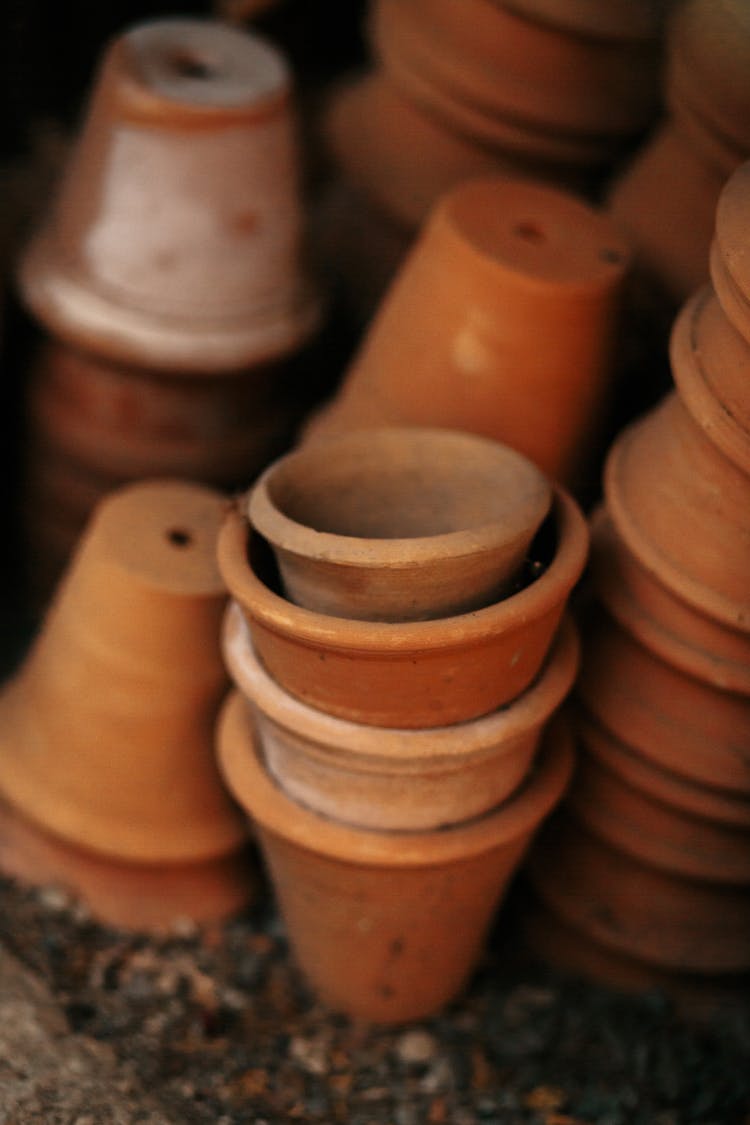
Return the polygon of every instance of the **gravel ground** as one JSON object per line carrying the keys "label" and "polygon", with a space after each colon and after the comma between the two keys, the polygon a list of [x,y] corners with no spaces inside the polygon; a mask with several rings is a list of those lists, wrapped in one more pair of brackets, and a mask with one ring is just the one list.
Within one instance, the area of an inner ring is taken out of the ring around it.
{"label": "gravel ground", "polygon": [[201,934],[188,923],[160,941],[101,929],[59,890],[26,891],[0,881],[0,1122],[87,1125],[136,1122],[227,1125],[302,1122],[354,1125],[673,1125],[748,1125],[750,1121],[750,1006],[700,1029],[683,1024],[660,995],[625,998],[579,982],[562,980],[510,956],[497,935],[467,995],[439,1017],[403,1028],[375,1029],[353,1023],[315,1003],[291,963],[281,923],[267,897],[260,908],[216,932]]}

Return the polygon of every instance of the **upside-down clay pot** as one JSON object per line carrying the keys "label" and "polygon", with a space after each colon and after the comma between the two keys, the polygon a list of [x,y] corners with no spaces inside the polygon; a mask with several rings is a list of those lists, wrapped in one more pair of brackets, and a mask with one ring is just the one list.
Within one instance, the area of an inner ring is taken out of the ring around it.
{"label": "upside-down clay pot", "polygon": [[591,579],[596,593],[613,617],[645,647],[676,668],[690,676],[730,692],[750,694],[750,632],[744,627],[732,627],[716,620],[701,609],[691,604],[670,587],[623,543],[605,509],[600,509],[592,519]]}
{"label": "upside-down clay pot", "polygon": [[[0,725],[5,752],[0,779],[0,791],[11,806],[41,829],[72,847],[121,864],[143,865],[147,877],[154,864],[171,865],[179,882],[184,865],[215,865],[220,883],[245,843],[244,823],[221,785],[213,755],[213,723],[227,686],[218,640],[226,593],[215,564],[215,540],[226,503],[221,495],[198,485],[164,481],[130,486],[115,493],[98,507],[42,629],[23,665],[0,698]],[[239,906],[237,872],[225,886],[224,913]],[[140,918],[137,900],[122,910],[136,926]],[[193,912],[200,917],[205,905],[196,897]],[[164,896],[164,922],[172,906]],[[66,863],[72,882],[76,882],[72,863]],[[26,864],[23,875],[34,875]]]}
{"label": "upside-down clay pot", "polygon": [[291,696],[268,675],[252,649],[248,629],[238,605],[230,607],[224,629],[224,657],[234,681],[251,706],[261,759],[269,773],[290,798],[325,816],[363,828],[382,830],[427,830],[463,822],[485,813],[511,796],[528,772],[545,724],[571,688],[577,667],[578,639],[569,620],[565,622],[545,666],[534,684],[509,705],[484,717],[445,727],[411,730],[375,727],[343,720],[314,709]]}
{"label": "upside-down clay pot", "polygon": [[629,548],[688,603],[729,627],[747,628],[750,623],[750,553],[746,547],[750,536],[750,477],[711,442],[676,393],[670,394],[659,407],[619,436],[609,455],[604,476],[608,509],[617,529]]}
{"label": "upside-down clay pot", "polygon": [[602,841],[568,813],[547,830],[536,846],[530,860],[529,874],[537,894],[555,913],[605,947],[650,964],[682,972],[715,973],[746,973],[750,968],[750,900],[746,885],[718,884],[710,881],[685,877],[650,865]]}
{"label": "upside-down clay pot", "polygon": [[584,458],[590,431],[607,396],[608,367],[622,279],[629,260],[626,244],[610,221],[581,202],[551,188],[496,178],[463,184],[439,203],[383,302],[335,400],[307,425],[306,441],[337,431],[388,424],[448,426],[501,440],[524,454],[552,477],[569,477]]}
{"label": "upside-down clay pot", "polygon": [[746,694],[725,691],[685,673],[655,653],[604,614],[596,621],[590,620],[584,630],[584,660],[576,691],[588,710],[619,739],[655,764],[715,792],[719,790],[750,796],[750,700]]}
{"label": "upside-down clay pot", "polygon": [[663,769],[610,734],[606,727],[581,715],[576,726],[579,740],[584,750],[569,803],[579,820],[598,836],[615,847],[651,865],[689,877],[709,880],[715,883],[750,884],[750,796],[709,789]]}
{"label": "upside-down clay pot", "polygon": [[307,609],[340,617],[392,622],[448,617],[492,604],[514,589],[533,539],[553,501],[550,483],[532,463],[506,446],[457,431],[408,428],[387,428],[337,435],[286,455],[267,469],[249,493],[247,511],[250,524],[274,549],[287,597]]}
{"label": "upside-down clay pot", "polygon": [[559,488],[552,511],[531,549],[532,579],[516,593],[488,607],[464,614],[427,621],[397,623],[347,620],[301,608],[280,595],[269,561],[267,544],[254,534],[238,509],[229,510],[219,536],[218,559],[224,580],[248,620],[256,653],[269,674],[292,695],[319,710],[357,722],[389,727],[439,727],[487,714],[518,696],[536,677],[554,638],[567,598],[585,566],[588,541],[586,524],[576,504]]}
{"label": "upside-down clay pot", "polygon": [[219,756],[228,784],[253,821],[268,864],[296,958],[315,992],[327,1003],[347,1014],[383,1024],[423,1018],[439,1010],[460,991],[473,967],[495,909],[538,824],[560,798],[570,773],[573,758],[564,728],[554,727],[537,767],[522,790],[508,802],[469,823],[441,831],[375,832],[356,828],[325,818],[295,803],[269,778],[253,748],[253,734],[246,707],[235,694],[223,710],[219,731]]}
{"label": "upside-down clay pot", "polygon": [[297,175],[287,68],[277,52],[258,38],[210,21],[169,19],[137,25],[113,42],[106,53],[82,133],[65,174],[56,203],[21,262],[20,283],[26,303],[55,335],[113,359],[142,366],[197,372],[238,370],[288,351],[307,337],[318,314],[318,302],[300,269],[300,225]]}
{"label": "upside-down clay pot", "polygon": [[682,300],[706,280],[708,255],[720,191],[734,170],[750,155],[750,131],[747,124],[750,105],[750,75],[746,64],[750,45],[750,14],[745,4],[731,0],[690,0],[678,6],[669,37],[666,93],[671,113],[615,184],[609,198],[609,209],[631,234],[640,262],[659,279],[673,299]]}

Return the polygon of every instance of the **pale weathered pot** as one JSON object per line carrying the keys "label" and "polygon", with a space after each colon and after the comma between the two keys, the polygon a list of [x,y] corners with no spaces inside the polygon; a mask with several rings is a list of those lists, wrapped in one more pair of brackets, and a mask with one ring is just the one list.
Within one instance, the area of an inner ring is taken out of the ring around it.
{"label": "pale weathered pot", "polygon": [[586,752],[581,757],[569,805],[592,832],[619,850],[656,867],[685,876],[717,883],[750,884],[750,797],[746,794],[735,795],[700,785],[662,769],[613,736],[604,726],[580,713],[576,725],[579,742]]}
{"label": "pale weathered pot", "polygon": [[248,627],[238,606],[232,605],[225,621],[223,649],[230,675],[251,706],[262,760],[268,772],[290,798],[318,813],[355,826],[377,830],[427,830],[460,823],[481,815],[510,797],[529,770],[545,724],[571,688],[577,667],[577,638],[571,622],[567,620],[537,681],[514,701],[492,714],[452,726],[415,730],[374,727],[339,719],[314,709],[291,696],[268,675],[252,649]]}
{"label": "pale weathered pot", "polygon": [[347,826],[316,814],[289,799],[268,776],[253,748],[253,734],[246,707],[238,694],[233,696],[223,712],[219,730],[219,756],[228,784],[252,818],[268,864],[295,955],[315,992],[330,1005],[351,1015],[376,1022],[393,1023],[422,1018],[437,1011],[459,992],[474,966],[493,913],[536,828],[561,795],[571,772],[572,758],[566,729],[556,726],[529,782],[512,800],[487,815],[448,830],[427,832],[373,832]]}
{"label": "pale weathered pot", "polygon": [[287,66],[274,48],[256,37],[208,20],[169,19],[137,25],[114,41],[106,53],[83,131],[63,180],[58,201],[21,262],[20,283],[25,300],[41,321],[59,337],[121,362],[197,373],[239,370],[293,349],[309,336],[318,319],[318,301],[300,268],[301,223]]}
{"label": "pale weathered pot", "polygon": [[192,862],[230,853],[244,844],[244,823],[221,785],[213,756],[213,721],[228,684],[219,649],[219,631],[226,595],[215,561],[215,540],[226,503],[222,495],[201,486],[163,481],[130,486],[111,495],[96,511],[40,633],[23,665],[0,696],[0,724],[7,749],[0,772],[0,792],[23,814],[70,844],[127,862]]}
{"label": "pale weathered pot", "polygon": [[747,886],[721,884],[678,876],[645,863],[603,842],[569,814],[560,817],[538,842],[531,857],[529,870],[532,882],[541,899],[561,917],[605,947],[649,963],[682,972],[715,973],[744,973],[750,970],[750,899]]}
{"label": "pale weathered pot", "polygon": [[588,710],[619,739],[660,767],[706,787],[715,794],[720,790],[750,796],[750,700],[747,695],[723,690],[680,670],[652,651],[603,613],[598,620],[590,619],[583,631],[585,656],[576,691]]}
{"label": "pale weathered pot", "polygon": [[674,667],[698,679],[730,692],[750,694],[750,632],[745,628],[726,625],[684,600],[681,594],[664,583],[663,576],[652,571],[647,560],[639,559],[619,537],[606,511],[602,508],[592,519],[593,539],[591,574],[597,594],[617,621],[645,646]]}
{"label": "pale weathered pot", "polygon": [[275,553],[286,595],[299,606],[338,617],[377,621],[416,621],[457,615],[495,603],[516,587],[531,543],[552,502],[552,488],[542,473],[523,456],[500,444],[457,431],[416,428],[390,428],[340,434],[285,455],[266,470],[248,494],[247,511],[251,526],[265,538]]}
{"label": "pale weathered pot", "polygon": [[622,282],[629,258],[628,247],[611,221],[576,199],[554,189],[496,177],[459,186],[438,204],[383,302],[335,400],[306,428],[307,441],[333,431],[388,424],[447,426],[496,438],[525,454],[550,476],[566,478],[585,459],[592,428],[607,397],[608,371]]}
{"label": "pale weathered pot", "polygon": [[236,509],[228,512],[218,540],[219,564],[227,586],[245,612],[258,656],[271,676],[295,697],[322,711],[358,722],[395,727],[444,726],[486,714],[515,698],[533,681],[543,663],[557,629],[567,598],[586,564],[587,527],[576,504],[558,488],[553,511],[536,542],[544,571],[518,592],[492,606],[466,614],[430,621],[401,623],[353,621],[313,612],[294,605],[274,591],[266,544],[257,536],[252,537],[247,522]]}

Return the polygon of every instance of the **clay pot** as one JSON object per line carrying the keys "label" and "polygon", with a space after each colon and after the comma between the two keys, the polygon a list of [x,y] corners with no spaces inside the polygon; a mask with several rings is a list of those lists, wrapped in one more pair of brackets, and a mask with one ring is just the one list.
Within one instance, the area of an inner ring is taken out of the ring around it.
{"label": "clay pot", "polygon": [[233,605],[225,621],[224,656],[235,683],[251,705],[261,756],[268,772],[289,797],[317,813],[359,827],[377,830],[428,830],[462,822],[485,813],[511,796],[528,772],[545,724],[571,688],[577,667],[577,637],[569,620],[565,622],[542,672],[533,685],[509,706],[484,717],[448,727],[408,730],[366,726],[330,716],[301,703],[273,681],[253,652],[247,625],[238,606]]}
{"label": "clay pot", "polygon": [[65,888],[83,902],[101,923],[131,931],[168,932],[176,922],[189,918],[200,923],[216,923],[236,913],[255,897],[260,888],[256,860],[245,848],[220,855],[180,862],[130,861],[83,848],[50,833],[0,798],[0,870],[24,883]]}
{"label": "clay pot", "polygon": [[591,577],[598,596],[616,620],[645,646],[675,668],[720,689],[750,695],[750,633],[745,627],[733,628],[717,621],[686,601],[628,549],[616,532],[605,510],[600,510],[592,520],[592,540]]}
{"label": "clay pot", "polygon": [[609,200],[610,210],[631,234],[640,260],[658,277],[675,300],[682,300],[706,280],[708,256],[719,193],[729,176],[750,154],[750,133],[747,123],[750,106],[750,80],[747,67],[747,53],[750,48],[750,19],[745,5],[732,2],[716,4],[713,0],[691,0],[679,6],[671,27],[666,87],[671,116],[639,154],[614,187]]}
{"label": "clay pot", "polygon": [[[718,202],[716,213],[715,237],[711,250],[711,275],[722,309],[744,341],[750,341],[750,313],[748,309],[748,296],[750,292],[750,273],[742,251],[750,206],[750,167],[746,163],[736,170],[725,187]],[[741,407],[743,423],[747,421],[748,410],[746,399]],[[730,7],[740,10],[739,4]],[[747,18],[747,13],[743,11],[743,18]],[[747,362],[745,358],[743,368]]]}
{"label": "clay pot", "polygon": [[489,607],[458,616],[422,622],[397,623],[348,621],[297,607],[277,593],[263,540],[250,536],[249,526],[237,509],[228,513],[219,537],[218,558],[225,582],[247,616],[256,653],[270,675],[294,697],[324,712],[361,723],[404,728],[445,726],[489,713],[518,696],[535,679],[553,640],[569,593],[582,572],[587,552],[587,527],[575,503],[558,488],[554,508],[530,553],[542,560],[543,572],[517,593]]}
{"label": "clay pot", "polygon": [[227,685],[218,640],[226,593],[215,564],[215,540],[226,502],[219,493],[183,482],[150,482],[121,489],[100,505],[80,545],[43,628],[24,664],[0,697],[0,722],[7,751],[0,774],[0,790],[12,805],[49,832],[76,846],[129,863],[191,863],[229,854],[243,846],[245,825],[222,788],[213,758],[213,722]]}
{"label": "clay pot", "polygon": [[663,992],[669,995],[681,1015],[692,1020],[713,1020],[719,1013],[724,1019],[733,1007],[741,1004],[750,982],[747,976],[671,972],[636,960],[599,944],[539,901],[535,900],[527,904],[523,921],[525,942],[534,954],[559,972],[588,978],[625,992]]}
{"label": "clay pot", "polygon": [[599,723],[580,715],[577,724],[578,739],[587,752],[582,757],[569,803],[579,821],[612,846],[650,865],[685,876],[717,883],[750,884],[750,797],[710,789],[662,769],[613,736]]}
{"label": "clay pot", "polygon": [[64,178],[57,203],[20,264],[20,283],[26,302],[43,323],[58,336],[118,362],[197,373],[239,370],[292,350],[309,336],[318,319],[318,300],[300,270],[300,216],[287,68],[278,53],[259,38],[211,21],[170,19],[137,25],[112,43],[105,56],[84,127]]}
{"label": "clay pot", "polygon": [[750,902],[746,886],[720,885],[707,881],[690,879],[658,869],[606,844],[569,815],[560,818],[539,841],[530,860],[529,873],[537,894],[557,915],[601,945],[640,961],[682,972],[713,973],[746,973],[750,967]]}
{"label": "clay pot", "polygon": [[510,448],[471,435],[445,430],[394,428],[341,434],[286,455],[266,470],[248,495],[247,512],[251,524],[273,548],[287,596],[297,604],[316,612],[344,618],[378,621],[417,621],[461,614],[494,603],[511,592],[520,574],[531,543],[553,500],[549,483],[537,468]]}
{"label": "clay pot", "polygon": [[252,749],[253,732],[242,699],[235,694],[224,709],[219,730],[219,757],[229,785],[254,821],[299,964],[317,994],[330,1005],[354,1016],[377,1022],[392,1023],[422,1018],[437,1011],[460,991],[474,965],[493,912],[536,827],[560,797],[570,773],[572,759],[568,739],[558,726],[550,737],[537,769],[518,795],[498,809],[470,823],[438,832],[371,832],[331,821],[293,802],[269,778]]}
{"label": "clay pot", "polygon": [[395,0],[379,0],[373,11],[372,36],[375,50],[394,82],[415,102],[464,134],[501,145],[507,144],[508,123],[519,136],[520,145],[536,156],[555,152],[570,160],[605,163],[648,124],[656,108],[658,88],[658,52],[656,39],[610,38],[588,28],[582,35],[559,19],[538,21],[488,0],[466,0],[459,10],[448,0],[415,0],[407,6]]}
{"label": "clay pot", "polygon": [[620,536],[648,569],[691,605],[729,627],[747,629],[750,624],[750,555],[746,549],[750,530],[750,478],[711,442],[674,392],[654,411],[621,434],[609,454],[605,472],[605,486],[608,508]]}
{"label": "clay pot", "polygon": [[583,457],[589,430],[606,396],[607,370],[621,284],[628,259],[627,247],[610,221],[580,202],[552,189],[510,180],[492,179],[461,185],[438,205],[383,303],[335,401],[306,430],[308,440],[328,432],[386,424],[448,426],[499,439],[522,452],[552,477],[570,475]]}
{"label": "clay pot", "polygon": [[618,738],[654,764],[710,789],[718,799],[718,790],[750,796],[750,700],[747,696],[724,691],[684,673],[651,651],[606,616],[597,621],[589,621],[584,631],[584,660],[577,690],[587,709]]}

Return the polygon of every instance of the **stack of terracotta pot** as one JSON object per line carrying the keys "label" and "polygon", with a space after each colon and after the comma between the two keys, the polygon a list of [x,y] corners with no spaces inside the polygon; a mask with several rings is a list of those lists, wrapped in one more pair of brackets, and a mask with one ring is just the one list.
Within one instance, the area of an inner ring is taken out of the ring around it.
{"label": "stack of terracotta pot", "polygon": [[84,900],[99,919],[125,928],[162,929],[181,917],[216,921],[244,905],[254,891],[254,870],[246,861],[247,824],[226,794],[215,764],[213,740],[215,718],[228,686],[218,638],[227,595],[216,565],[215,543],[227,500],[204,486],[182,482],[150,481],[119,489],[99,505],[85,533],[42,629],[23,665],[0,694],[0,869],[33,884],[60,884]]}
{"label": "stack of terracotta pot", "polygon": [[534,858],[531,877],[541,905],[531,924],[535,945],[558,962],[634,987],[660,983],[690,1001],[730,993],[738,977],[750,974],[750,387],[750,274],[747,249],[750,226],[750,163],[731,178],[719,202],[711,261],[713,286],[699,291],[684,307],[672,332],[672,368],[677,387],[656,410],[622,434],[609,455],[605,479],[606,504],[594,520],[593,579],[598,598],[587,633],[580,689],[580,740],[587,752],[566,813]]}
{"label": "stack of terracotta pot", "polygon": [[225,486],[246,482],[283,449],[300,414],[289,358],[310,336],[318,320],[318,299],[301,272],[299,203],[289,77],[283,58],[262,40],[217,23],[169,19],[139,26],[116,39],[107,51],[81,135],[71,155],[54,207],[22,259],[19,278],[23,299],[52,338],[39,356],[28,393],[26,512],[31,559],[38,586],[47,589],[59,571],[96,501],[117,484],[147,476],[172,475]]}
{"label": "stack of terracotta pot", "polygon": [[378,62],[377,69],[340,92],[331,105],[324,127],[329,146],[343,176],[326,205],[331,250],[350,283],[362,290],[368,280],[373,295],[380,291],[421,222],[442,194],[466,179],[499,171],[591,192],[653,120],[658,107],[661,9],[649,0],[611,3],[535,0],[420,0],[374,0],[369,37]]}
{"label": "stack of terracotta pot", "polygon": [[572,685],[577,665],[577,640],[563,608],[585,563],[587,527],[575,504],[521,456],[497,443],[453,431],[403,428],[342,435],[297,451],[273,465],[223,525],[219,541],[219,565],[235,600],[225,622],[225,657],[238,689],[224,713],[219,736],[220,760],[230,788],[255,823],[299,962],[315,990],[336,1008],[371,1020],[393,1023],[430,1014],[455,995],[472,969],[495,907],[538,825],[563,793],[572,764],[566,727],[550,727],[537,754],[543,728]]}
{"label": "stack of terracotta pot", "polygon": [[569,483],[581,473],[606,415],[611,379],[612,354],[624,279],[629,262],[629,246],[612,220],[562,191],[528,182],[492,177],[459,186],[447,194],[436,207],[383,302],[335,398],[306,426],[305,441],[351,429],[384,425],[448,426],[500,440],[530,457],[546,474]]}
{"label": "stack of terracotta pot", "polygon": [[662,287],[671,300],[680,302],[707,279],[707,260],[718,196],[731,173],[750,155],[750,6],[735,0],[688,0],[679,10],[670,31],[666,88],[670,114],[613,188],[610,195],[610,208],[631,234],[643,266]]}

